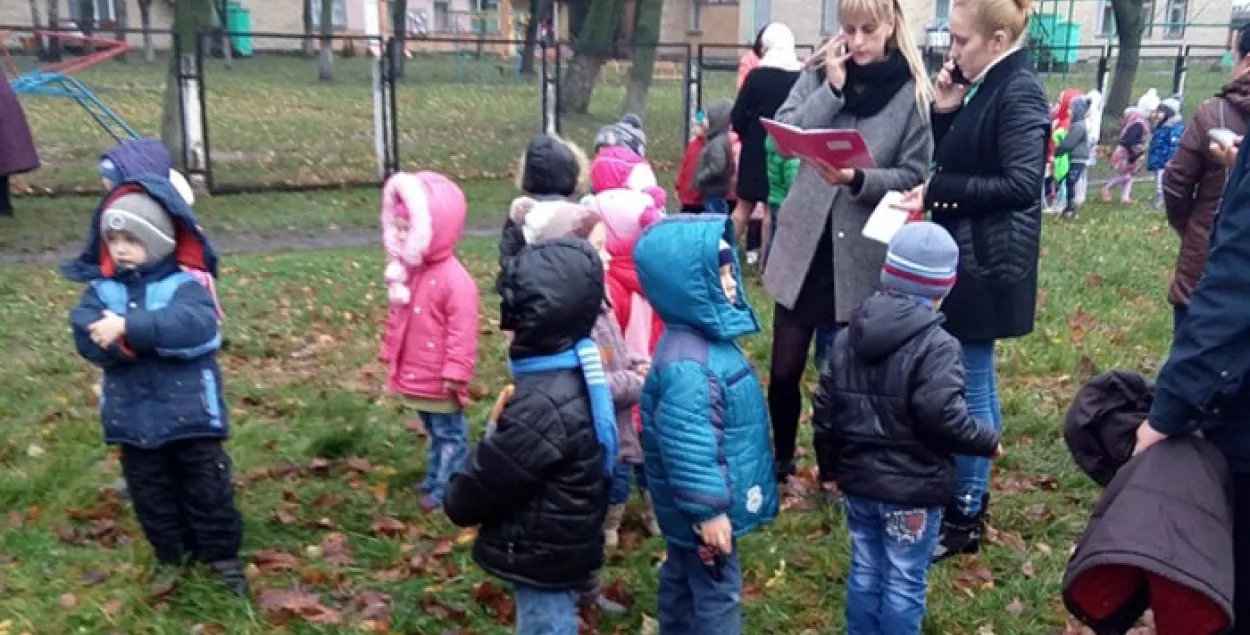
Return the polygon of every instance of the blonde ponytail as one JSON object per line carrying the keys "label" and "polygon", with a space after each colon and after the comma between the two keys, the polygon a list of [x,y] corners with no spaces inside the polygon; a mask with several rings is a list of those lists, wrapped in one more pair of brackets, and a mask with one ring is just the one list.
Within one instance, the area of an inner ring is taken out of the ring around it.
{"label": "blonde ponytail", "polygon": [[925,66],[924,61],[912,35],[909,22],[898,0],[892,0],[894,17],[894,38],[897,46],[908,64],[914,83],[916,105],[921,114],[927,116],[933,96],[933,87]]}

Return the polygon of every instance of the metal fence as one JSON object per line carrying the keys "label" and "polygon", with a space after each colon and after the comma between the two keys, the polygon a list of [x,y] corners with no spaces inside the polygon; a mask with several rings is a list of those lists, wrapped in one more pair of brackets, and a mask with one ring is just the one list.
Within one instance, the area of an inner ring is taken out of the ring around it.
{"label": "metal fence", "polygon": [[[564,85],[572,55],[571,44],[535,42],[529,50],[522,40],[425,36],[387,39],[334,35],[323,57],[320,36],[277,33],[228,33],[206,31],[197,41],[193,58],[178,69],[178,117],[188,171],[214,193],[375,186],[397,169],[431,169],[462,179],[509,179],[517,158],[533,134],[555,131],[587,147],[600,126],[616,121],[626,109],[642,115],[649,137],[648,157],[662,170],[677,165],[693,116],[708,100],[735,96],[738,60],[748,47],[739,45],[657,44],[654,50],[624,49],[601,65],[586,107],[574,109]],[[34,190],[59,192],[100,188],[94,169],[100,153],[113,142],[75,103],[37,97],[23,97],[46,167],[23,179]],[[128,62],[108,61],[76,75],[141,136],[160,136],[170,58],[161,52],[153,64],[144,64],[142,52],[131,52]],[[1132,92],[1136,96],[1153,86],[1161,95],[1179,92],[1199,97],[1185,100],[1187,111],[1231,79],[1223,46],[1145,45]],[[1107,90],[1113,80],[1118,50],[1114,46],[1030,49],[1050,96],[1066,88]],[[34,51],[10,41],[3,43],[22,71],[40,66]],[[938,69],[947,51],[932,46],[923,51],[931,72]],[[634,62],[656,59],[649,84]],[[174,34],[160,31],[161,43],[177,44]],[[325,58],[332,66],[332,77],[320,75]],[[800,46],[800,57],[810,55],[815,46]]]}

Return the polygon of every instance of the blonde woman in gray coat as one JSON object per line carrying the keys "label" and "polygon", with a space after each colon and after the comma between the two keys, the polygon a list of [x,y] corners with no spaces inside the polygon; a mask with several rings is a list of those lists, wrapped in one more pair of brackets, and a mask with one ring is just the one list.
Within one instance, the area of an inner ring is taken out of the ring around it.
{"label": "blonde woman in gray coat", "polygon": [[[778,480],[784,480],[793,474],[798,422],[802,405],[800,387],[812,338],[817,329],[846,325],[855,306],[875,291],[887,247],[861,235],[864,224],[887,190],[906,191],[924,182],[933,147],[929,118],[931,85],[898,0],[843,0],[838,7],[842,33],[828,42],[808,64],[775,117],[782,122],[806,129],[856,129],[864,136],[877,168],[864,170],[835,168],[804,161],[789,195],[779,211],[774,246],[764,272],[764,285],[776,301],[770,374],[769,399]],[[832,466],[821,465],[821,480],[832,493]]]}

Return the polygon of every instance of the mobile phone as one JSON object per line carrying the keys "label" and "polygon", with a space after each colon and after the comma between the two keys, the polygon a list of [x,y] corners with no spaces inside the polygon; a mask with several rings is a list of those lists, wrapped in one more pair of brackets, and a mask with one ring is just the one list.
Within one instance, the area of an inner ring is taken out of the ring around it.
{"label": "mobile phone", "polygon": [[727,562],[725,555],[717,548],[708,545],[704,542],[700,533],[700,527],[696,524],[694,527],[697,550],[701,563],[713,581],[718,582],[723,581],[723,570]]}
{"label": "mobile phone", "polygon": [[1229,129],[1225,128],[1216,128],[1210,130],[1208,134],[1210,140],[1225,148],[1232,148],[1236,139],[1236,133]]}
{"label": "mobile phone", "polygon": [[954,84],[961,85],[971,85],[971,81],[965,76],[958,65],[954,65],[950,74],[951,76],[951,80]]}

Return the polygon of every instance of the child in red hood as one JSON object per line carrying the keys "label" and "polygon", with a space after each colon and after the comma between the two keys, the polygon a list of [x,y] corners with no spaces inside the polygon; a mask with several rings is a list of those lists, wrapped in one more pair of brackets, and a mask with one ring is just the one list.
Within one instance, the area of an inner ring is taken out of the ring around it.
{"label": "child in red hood", "polygon": [[686,146],[680,163],[675,185],[680,204],[682,213],[700,213],[704,211],[703,197],[694,183],[694,177],[699,157],[705,145],[706,119],[705,113],[699,112],[691,123],[691,137]]}

